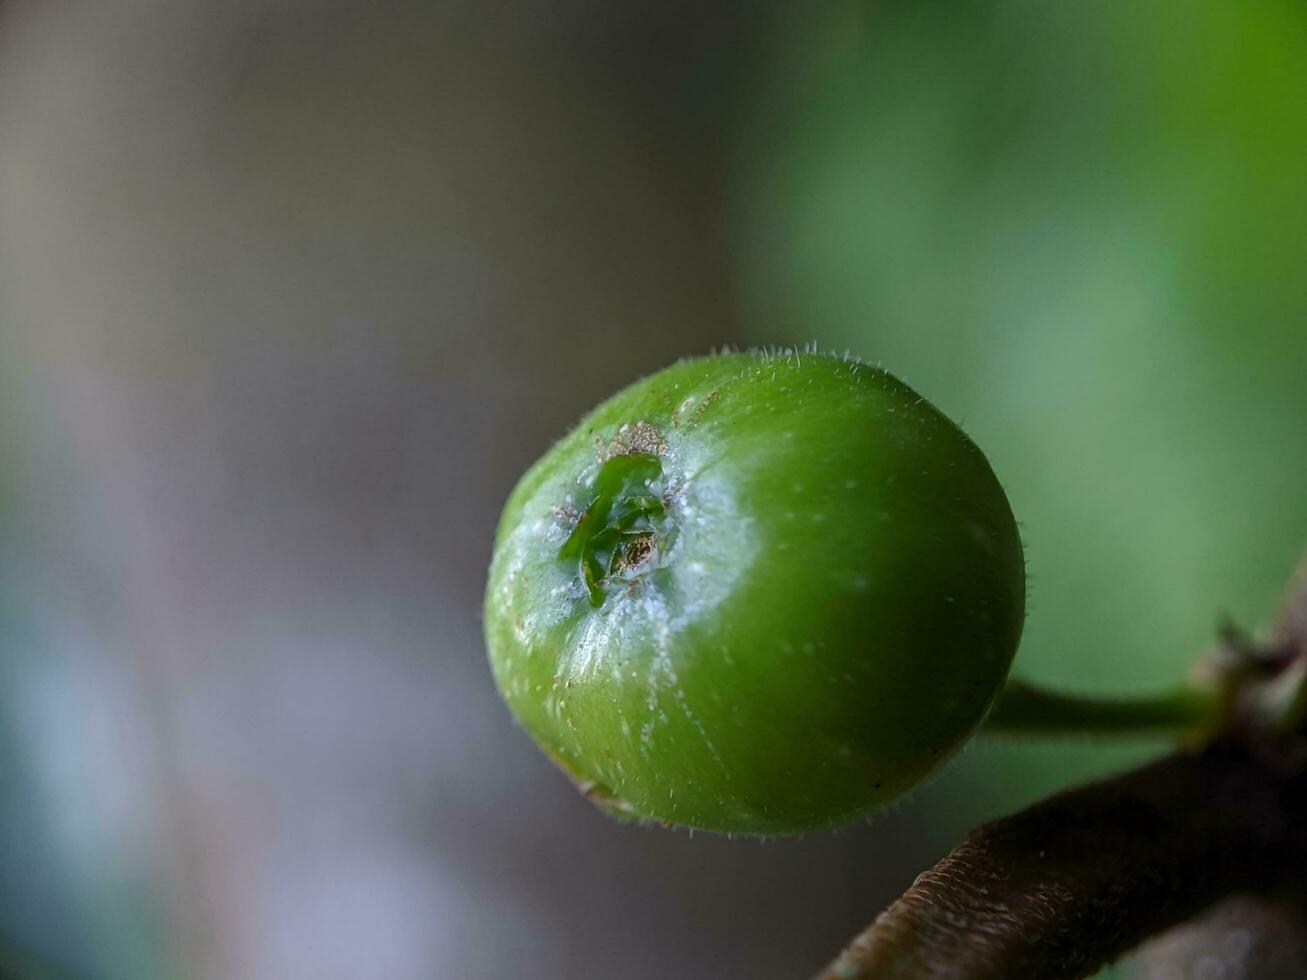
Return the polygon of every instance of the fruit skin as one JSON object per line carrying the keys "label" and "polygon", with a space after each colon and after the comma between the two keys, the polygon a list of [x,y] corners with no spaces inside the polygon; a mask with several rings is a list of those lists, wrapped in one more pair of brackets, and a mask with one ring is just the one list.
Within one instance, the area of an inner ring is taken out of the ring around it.
{"label": "fruit skin", "polygon": [[[973,733],[1001,687],[1021,635],[1025,592],[1023,552],[1008,502],[984,455],[957,427],[914,391],[879,368],[827,354],[744,352],[685,360],[628,387],[600,405],[524,474],[501,517],[485,599],[485,629],[491,663],[502,695],[524,728],[590,798],[614,814],[724,832],[775,834],[819,828],[856,818],[915,784]],[[599,534],[594,517],[577,531],[588,512],[616,521]]]}

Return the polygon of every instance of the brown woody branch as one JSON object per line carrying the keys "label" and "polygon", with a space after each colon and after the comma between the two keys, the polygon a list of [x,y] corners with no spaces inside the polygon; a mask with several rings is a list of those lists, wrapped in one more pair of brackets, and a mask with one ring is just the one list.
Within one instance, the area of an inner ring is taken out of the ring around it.
{"label": "brown woody branch", "polygon": [[878,980],[1058,980],[1084,977],[1150,936],[1193,916],[1224,895],[1269,885],[1286,863],[1303,852],[1300,828],[1307,825],[1307,797],[1301,776],[1285,779],[1229,744],[1198,753],[1177,754],[1119,777],[1058,795],[1023,812],[974,830],[960,847],[924,875],[822,975],[823,980],[874,978]]}
{"label": "brown woody branch", "polygon": [[[1016,815],[980,827],[885,911],[822,975],[819,980],[1073,980],[1087,976],[1148,938],[1197,915],[1223,897],[1282,886],[1289,877],[1307,877],[1307,780],[1296,752],[1285,753],[1223,741],[1200,751],[1181,752],[1115,778],[1059,794]],[[1307,653],[1307,577],[1301,577],[1271,640],[1274,645]]]}

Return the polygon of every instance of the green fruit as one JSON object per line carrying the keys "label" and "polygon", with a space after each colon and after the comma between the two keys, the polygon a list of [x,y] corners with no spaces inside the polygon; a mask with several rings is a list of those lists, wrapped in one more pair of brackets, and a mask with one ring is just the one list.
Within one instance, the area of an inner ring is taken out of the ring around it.
{"label": "green fruit", "polygon": [[512,493],[500,522],[485,600],[485,628],[491,662],[502,694],[524,728],[594,801],[615,814],[728,832],[783,833],[821,827],[856,817],[917,783],[974,732],[1003,683],[1024,622],[1024,566],[1018,533],[1004,493],[979,448],[921,396],[882,370],[835,356],[749,352],[686,360],[632,385],[599,406],[528,471]]}

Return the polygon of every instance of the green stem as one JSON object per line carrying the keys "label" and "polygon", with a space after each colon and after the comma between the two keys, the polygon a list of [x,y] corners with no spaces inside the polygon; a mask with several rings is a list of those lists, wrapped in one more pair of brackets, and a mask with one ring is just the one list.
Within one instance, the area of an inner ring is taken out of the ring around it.
{"label": "green stem", "polygon": [[1215,732],[1222,718],[1222,705],[1216,694],[1186,687],[1154,696],[1118,700],[1051,692],[1015,678],[1010,678],[983,726],[983,732],[994,734],[1038,735],[1061,734],[1106,734],[1113,735],[1170,734],[1193,737]]}

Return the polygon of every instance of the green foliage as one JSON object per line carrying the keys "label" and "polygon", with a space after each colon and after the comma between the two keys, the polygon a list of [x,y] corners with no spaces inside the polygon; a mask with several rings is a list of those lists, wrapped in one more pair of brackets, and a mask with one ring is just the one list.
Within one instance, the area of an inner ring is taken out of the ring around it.
{"label": "green foliage", "polygon": [[[1031,578],[1029,617],[1020,659],[1022,674],[1083,690],[1120,694],[1169,685],[1207,644],[1222,612],[1251,627],[1267,620],[1307,535],[1307,187],[1307,12],[1299,3],[1113,2],[1092,4],[976,3],[844,4],[814,22],[809,9],[777,27],[774,54],[737,138],[731,172],[741,178],[734,205],[740,300],[754,341],[810,339],[888,364],[961,423],[988,453],[1021,519]],[[1123,761],[1121,752],[1003,748],[953,772],[927,795],[941,848],[966,825]]]}
{"label": "green foliage", "polygon": [[788,36],[779,76],[739,138],[740,164],[751,178],[737,208],[743,297],[758,339],[805,336],[893,366],[984,444],[1022,520],[1034,585],[1023,663],[1040,677],[1117,689],[1169,682],[1207,641],[1222,609],[1250,625],[1266,619],[1307,534],[1307,328],[1307,183],[1300,180],[1307,140],[1307,34],[1298,5],[1158,4],[887,6]]}

